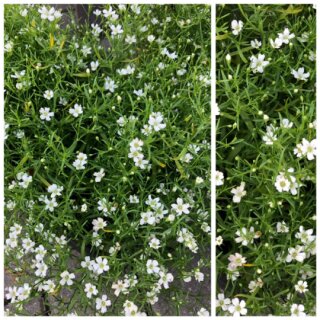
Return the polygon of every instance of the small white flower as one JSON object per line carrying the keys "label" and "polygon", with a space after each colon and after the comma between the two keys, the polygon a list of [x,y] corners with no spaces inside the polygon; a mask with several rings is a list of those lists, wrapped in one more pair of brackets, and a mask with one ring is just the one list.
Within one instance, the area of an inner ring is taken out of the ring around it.
{"label": "small white flower", "polygon": [[95,176],[95,182],[101,182],[102,179],[105,175],[104,169],[102,167],[99,172],[95,172],[93,175]]}
{"label": "small white flower", "polygon": [[234,298],[233,300],[232,298],[232,303],[229,307],[228,310],[234,317],[238,317],[241,315],[246,315],[247,313],[246,304],[244,300],[239,301],[239,299],[238,298]]}
{"label": "small white flower", "polygon": [[288,248],[288,251],[289,253],[286,258],[286,262],[290,263],[291,262],[294,260],[298,261],[299,262],[303,262],[306,257],[306,253],[304,251],[304,247],[298,245],[294,248]]}
{"label": "small white flower", "polygon": [[184,213],[185,214],[189,214],[190,212],[189,210],[190,204],[186,203],[184,203],[182,198],[177,198],[176,203],[171,205],[173,211],[174,210],[177,214],[179,216]]}
{"label": "small white flower", "polygon": [[160,270],[159,266],[157,265],[159,265],[157,260],[149,260],[151,259],[147,260],[147,264],[146,265],[147,269],[147,273],[150,274],[159,274]]}
{"label": "small white flower", "polygon": [[99,65],[99,61],[94,61],[96,62],[92,61],[90,64],[91,68],[92,71],[96,71]]}
{"label": "small white flower", "polygon": [[109,270],[108,260],[106,258],[98,257],[97,257],[93,264],[93,270],[99,275],[103,273],[104,272]]}
{"label": "small white flower", "polygon": [[243,27],[243,23],[241,20],[237,21],[237,20],[233,20],[231,23],[232,32],[234,35],[238,35],[241,31]]}
{"label": "small white flower", "polygon": [[250,42],[252,43],[250,43],[252,48],[259,49],[257,48],[261,47],[262,44],[260,40],[259,42],[257,39],[255,39]]}
{"label": "small white flower", "polygon": [[109,91],[113,93],[116,88],[119,87],[115,84],[115,80],[114,82],[110,77],[107,77],[105,80],[104,89]]}
{"label": "small white flower", "polygon": [[137,36],[132,35],[134,36],[127,35],[125,39],[125,42],[129,44],[132,44],[137,42],[136,37]]}
{"label": "small white flower", "polygon": [[303,155],[306,155],[308,160],[314,160],[316,153],[316,141],[314,138],[313,140],[309,142],[309,141],[303,138],[302,143],[302,149]]}
{"label": "small white flower", "polygon": [[150,34],[147,38],[148,42],[152,43],[155,39],[155,36],[151,35]]}
{"label": "small white flower", "polygon": [[113,37],[118,36],[123,33],[123,30],[121,25],[116,25],[118,26],[112,25],[111,26],[110,24],[111,34]]}
{"label": "small white flower", "polygon": [[299,305],[297,304],[293,304],[291,307],[291,316],[294,316],[303,317],[307,315],[304,313],[304,306],[300,304]]}
{"label": "small white flower", "polygon": [[69,109],[69,112],[72,116],[77,117],[84,112],[83,111],[83,110],[81,105],[77,104],[75,104],[74,107]]}
{"label": "small white flower", "polygon": [[265,57],[265,55],[259,54],[258,53],[258,57],[254,56],[251,56],[250,59],[251,63],[250,64],[250,68],[252,69],[253,73],[260,72],[258,73],[262,73],[264,72],[264,68],[269,64],[269,61],[264,61]]}
{"label": "small white flower", "polygon": [[93,230],[97,232],[98,231],[101,229],[103,229],[107,226],[107,222],[103,220],[103,219],[99,217],[99,218],[93,220],[92,222],[93,226]]}
{"label": "small white flower", "polygon": [[218,293],[218,297],[216,301],[216,305],[217,309],[219,306],[223,311],[227,311],[228,310],[230,303],[231,305],[231,300],[229,298],[225,298],[224,294],[222,293],[220,293],[219,295]]}
{"label": "small white flower", "polygon": [[54,118],[54,112],[50,112],[52,111],[48,108],[40,108],[40,119],[43,120],[50,121],[53,116]]}
{"label": "small white flower", "polygon": [[300,293],[304,293],[308,291],[308,285],[306,281],[304,281],[300,280],[295,286],[295,290]]}
{"label": "small white flower", "polygon": [[49,100],[53,98],[54,94],[55,93],[51,90],[46,90],[44,94],[43,95],[45,99]]}
{"label": "small white flower", "polygon": [[298,68],[298,70],[296,71],[292,69],[291,74],[298,80],[305,81],[309,78],[310,74],[309,72],[305,73],[304,72],[304,67],[300,67],[302,68]]}
{"label": "small white flower", "polygon": [[96,308],[98,311],[99,309],[101,313],[106,313],[107,311],[107,307],[111,306],[111,301],[109,300],[108,299],[107,295],[104,295],[100,298],[96,298]]}
{"label": "small white flower", "polygon": [[285,28],[283,32],[284,33],[278,33],[279,39],[280,39],[282,43],[289,44],[290,40],[294,38],[296,36],[293,33],[291,34],[288,28]]}
{"label": "small white flower", "polygon": [[89,299],[92,298],[93,295],[97,295],[98,293],[98,291],[95,285],[92,285],[91,283],[87,283],[86,282],[85,287],[84,291],[86,292],[86,295]]}
{"label": "small white flower", "polygon": [[271,47],[275,49],[279,49],[282,45],[282,40],[279,38],[274,39],[276,40],[269,39]]}
{"label": "small white flower", "polygon": [[73,284],[73,280],[71,279],[75,279],[75,275],[72,273],[67,272],[69,271],[65,271],[60,274],[61,279],[60,282],[60,283],[62,286],[66,284],[69,286],[71,286]]}
{"label": "small white flower", "polygon": [[246,195],[247,192],[244,190],[245,186],[245,182],[241,182],[240,186],[237,187],[232,189],[231,192],[233,194],[234,194],[233,198],[233,202],[238,203],[240,203],[242,197]]}
{"label": "small white flower", "polygon": [[289,191],[291,185],[289,180],[285,177],[283,173],[282,173],[276,177],[276,181],[274,185],[275,185],[276,189],[280,192],[285,192]]}
{"label": "small white flower", "polygon": [[49,212],[53,212],[55,207],[59,206],[58,205],[58,203],[57,203],[55,198],[47,199],[49,198],[45,197],[44,201],[46,205],[45,208],[45,209],[51,211]]}
{"label": "small white flower", "polygon": [[221,172],[217,170],[216,171],[215,179],[216,183],[216,186],[219,186],[224,184],[224,176],[223,172]]}

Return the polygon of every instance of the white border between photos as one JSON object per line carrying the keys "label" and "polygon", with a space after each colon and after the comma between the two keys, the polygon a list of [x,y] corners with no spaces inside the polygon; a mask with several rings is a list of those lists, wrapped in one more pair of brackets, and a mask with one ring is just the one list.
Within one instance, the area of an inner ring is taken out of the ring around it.
{"label": "white border between photos", "polygon": [[[186,0],[162,0],[158,1],[142,0],[138,1],[130,0],[117,1],[103,0],[86,1],[82,0],[54,0],[50,1],[46,0],[41,1],[37,0],[30,1],[26,0],[14,0],[8,1],[4,0],[0,4],[0,16],[1,30],[0,34],[1,46],[0,51],[1,55],[0,66],[0,71],[1,75],[0,80],[0,88],[4,89],[4,60],[3,62],[4,54],[3,48],[4,40],[4,5],[8,4],[85,4],[89,3],[96,4],[205,4],[213,6],[213,2],[209,0],[194,1]],[[4,126],[4,116],[3,112],[4,100],[4,93],[2,89],[1,91],[0,101],[3,101],[0,105],[0,137],[1,145],[0,154],[1,158],[0,167],[0,196],[1,196],[0,200],[1,221],[0,219],[1,228],[0,247],[1,251],[0,256],[1,256],[0,265],[1,274],[0,287],[0,319],[4,314],[4,306],[2,302],[4,299],[4,289],[3,291],[4,283],[3,247],[4,239],[4,217],[3,213],[4,211],[4,188],[3,183],[4,179],[4,154],[3,150]],[[147,318],[168,319],[190,319],[190,317],[180,316],[163,316],[161,317],[149,317]],[[91,317],[81,317],[81,319],[105,319],[107,317],[97,316]],[[112,319],[123,319],[128,318],[123,316],[112,316],[107,318]],[[30,316],[19,316],[18,319],[30,319]],[[36,319],[48,319],[48,316],[37,316]],[[211,304],[213,307],[214,296],[215,295],[211,294]],[[50,319],[61,319],[61,317],[51,316]],[[213,13],[211,8],[211,23],[213,20]],[[211,267],[211,275],[214,275],[213,271]],[[196,317],[199,318],[203,318],[208,319],[208,317]],[[213,96],[211,96],[211,103],[213,100]],[[210,205],[214,208],[214,206]],[[212,54],[212,47],[211,52]]]}

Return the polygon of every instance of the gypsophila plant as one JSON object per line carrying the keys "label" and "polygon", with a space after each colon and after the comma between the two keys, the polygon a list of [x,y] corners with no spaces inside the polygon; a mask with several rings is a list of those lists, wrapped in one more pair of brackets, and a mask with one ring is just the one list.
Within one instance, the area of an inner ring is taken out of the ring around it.
{"label": "gypsophila plant", "polygon": [[210,252],[210,6],[202,5],[102,5],[98,8],[89,5],[89,12],[95,16],[95,22],[78,23],[72,11],[62,12],[57,8],[46,5],[5,5],[5,261],[6,271],[16,279],[5,291],[7,314],[27,315],[27,304],[40,296],[46,308],[41,315],[116,315],[137,316],[162,314],[159,302],[169,306],[168,315],[179,315],[191,303],[190,315],[210,315],[210,294],[202,294],[185,289],[185,283],[191,281],[195,290],[205,282],[209,282]]}
{"label": "gypsophila plant", "polygon": [[316,265],[316,222],[316,178],[315,174],[317,149],[316,141],[315,64],[316,27],[315,10],[312,5],[218,5],[216,26],[217,56],[216,163],[217,228],[216,232],[217,286],[216,314],[228,316],[258,316],[262,315],[289,316],[315,315]]}

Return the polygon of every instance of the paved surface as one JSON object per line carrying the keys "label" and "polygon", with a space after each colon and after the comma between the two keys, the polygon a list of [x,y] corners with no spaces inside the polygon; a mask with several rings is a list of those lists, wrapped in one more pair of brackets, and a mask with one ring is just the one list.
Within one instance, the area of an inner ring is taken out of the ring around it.
{"label": "paved surface", "polygon": [[[204,281],[199,283],[195,279],[188,283],[175,279],[172,285],[183,288],[184,296],[181,297],[182,304],[179,310],[175,309],[170,292],[172,291],[163,289],[159,296],[159,301],[151,307],[156,315],[167,316],[173,316],[179,313],[182,316],[192,316],[196,315],[200,308],[203,307],[210,311],[210,296],[211,292],[210,287],[210,268],[202,268],[201,270],[205,275]],[[47,298],[45,295],[33,298],[24,305],[24,309],[19,311],[7,301],[5,301],[5,310],[9,309],[11,314],[15,314],[16,312],[20,315],[33,316],[47,315],[48,316],[67,315],[70,308],[69,304],[75,291],[65,287],[55,296],[50,294]],[[34,283],[34,279],[33,274],[16,276],[7,269],[5,269],[5,277],[4,279],[5,287],[17,285],[22,282]],[[95,316],[95,310],[88,308],[85,309],[81,302],[73,300],[71,310],[81,316]],[[72,271],[79,265],[80,255],[79,251],[72,249],[73,257],[69,260],[68,269]],[[196,255],[190,265],[190,269],[196,267],[199,260],[200,256]],[[113,294],[107,293],[110,299]],[[174,270],[170,271],[175,274]]]}

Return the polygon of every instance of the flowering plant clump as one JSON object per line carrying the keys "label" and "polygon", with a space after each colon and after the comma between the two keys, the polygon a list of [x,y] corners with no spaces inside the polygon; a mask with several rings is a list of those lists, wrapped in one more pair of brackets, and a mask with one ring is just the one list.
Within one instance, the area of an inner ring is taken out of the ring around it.
{"label": "flowering plant clump", "polygon": [[94,14],[96,21],[78,24],[71,11],[62,13],[58,8],[45,5],[5,5],[5,258],[6,270],[15,277],[15,282],[5,288],[7,314],[27,314],[26,304],[34,298],[41,297],[47,315],[155,315],[163,312],[156,306],[162,301],[169,301],[170,315],[180,315],[185,305],[192,303],[191,315],[210,315],[210,294],[200,296],[185,288],[185,283],[192,281],[194,288],[210,280],[207,274],[210,266],[210,177],[210,7],[205,5],[103,5],[98,8],[89,5],[89,12]]}
{"label": "flowering plant clump", "polygon": [[315,315],[316,265],[316,222],[316,178],[315,174],[317,150],[316,135],[315,75],[316,15],[313,5],[218,5],[217,10],[217,58],[216,167],[217,227],[216,232],[217,288],[216,315],[253,316],[263,315],[294,316]]}

